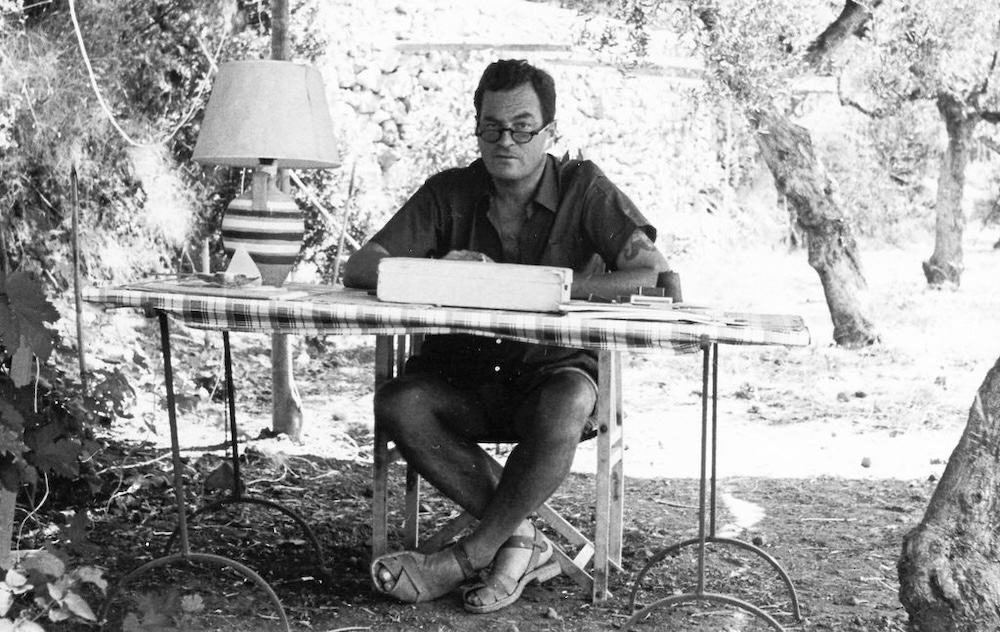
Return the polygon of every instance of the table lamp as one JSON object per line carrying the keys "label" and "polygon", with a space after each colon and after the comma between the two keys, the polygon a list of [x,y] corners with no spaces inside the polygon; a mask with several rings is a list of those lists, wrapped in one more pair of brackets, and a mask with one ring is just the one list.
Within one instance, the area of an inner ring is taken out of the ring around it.
{"label": "table lamp", "polygon": [[229,203],[222,221],[222,240],[231,270],[237,261],[248,256],[256,267],[263,285],[281,286],[299,257],[304,233],[304,218],[295,201],[279,189],[275,178],[278,168],[318,169],[337,166],[340,162],[321,75],[316,68],[287,61],[255,60],[223,63],[220,67],[213,86],[192,158],[198,163],[254,169],[251,188]]}

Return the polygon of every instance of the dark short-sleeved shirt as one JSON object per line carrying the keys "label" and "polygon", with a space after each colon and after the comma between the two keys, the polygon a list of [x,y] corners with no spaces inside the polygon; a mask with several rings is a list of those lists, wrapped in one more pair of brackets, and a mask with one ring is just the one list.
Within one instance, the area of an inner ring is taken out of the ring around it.
{"label": "dark short-sleeved shirt", "polygon": [[[566,267],[579,274],[612,270],[619,253],[636,229],[642,229],[655,241],[655,231],[630,200],[590,161],[558,159],[550,155],[519,236],[518,261],[505,260],[500,236],[487,215],[496,188],[482,160],[477,160],[466,167],[446,170],[429,178],[372,239],[392,256],[439,258],[456,249],[482,252],[497,262]],[[428,335],[418,356],[411,358],[406,371],[431,370],[440,373],[457,386],[472,389],[495,379],[529,389],[546,373],[564,366],[581,368],[597,380],[596,352],[467,335]]]}

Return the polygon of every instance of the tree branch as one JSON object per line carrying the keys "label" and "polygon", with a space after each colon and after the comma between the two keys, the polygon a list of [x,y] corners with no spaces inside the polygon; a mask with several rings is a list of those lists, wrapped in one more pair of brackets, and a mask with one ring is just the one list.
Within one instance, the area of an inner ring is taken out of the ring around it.
{"label": "tree branch", "polygon": [[808,47],[804,61],[815,70],[831,57],[834,52],[839,48],[848,37],[862,35],[872,15],[872,10],[881,4],[882,0],[873,0],[867,4],[853,0],[847,0],[840,14]]}
{"label": "tree branch", "polygon": [[855,109],[867,117],[875,119],[882,118],[884,115],[878,111],[870,109],[846,95],[842,87],[842,77],[837,77],[837,88],[838,98],[841,105]]}

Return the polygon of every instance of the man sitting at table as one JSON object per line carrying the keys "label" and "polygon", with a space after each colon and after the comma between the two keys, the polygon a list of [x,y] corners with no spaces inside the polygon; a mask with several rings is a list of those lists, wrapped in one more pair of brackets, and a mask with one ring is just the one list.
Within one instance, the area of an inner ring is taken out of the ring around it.
{"label": "man sitting at table", "polygon": [[[404,551],[381,556],[371,564],[376,590],[410,603],[435,599],[476,578],[479,570],[489,568],[482,579],[464,591],[464,607],[471,612],[491,612],[512,604],[552,555],[552,546],[528,518],[559,487],[569,473],[580,437],[589,431],[597,399],[597,360],[595,352],[465,335],[427,336],[419,354],[409,359],[403,375],[377,389],[374,413],[409,464],[445,495],[479,519],[470,535],[431,555]],[[669,264],[654,245],[655,231],[630,200],[590,161],[558,160],[547,153],[555,138],[555,88],[552,76],[522,60],[501,60],[487,66],[474,95],[475,127],[481,158],[464,168],[449,169],[428,179],[376,235],[348,260],[343,281],[348,287],[375,288],[379,259],[395,256],[420,257],[567,267],[573,269],[572,297],[613,297],[639,286],[653,286]],[[501,469],[478,444],[484,440],[517,442]]]}

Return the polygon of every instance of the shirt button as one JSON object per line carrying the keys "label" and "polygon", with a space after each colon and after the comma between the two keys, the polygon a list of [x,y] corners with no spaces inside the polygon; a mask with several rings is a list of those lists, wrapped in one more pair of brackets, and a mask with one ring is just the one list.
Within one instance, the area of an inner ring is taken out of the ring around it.
{"label": "shirt button", "polygon": [[497,345],[503,344],[502,343],[502,339],[498,338],[495,341]]}
{"label": "shirt button", "polygon": [[498,365],[494,367],[494,371],[497,372],[499,372],[501,368],[499,365]]}

